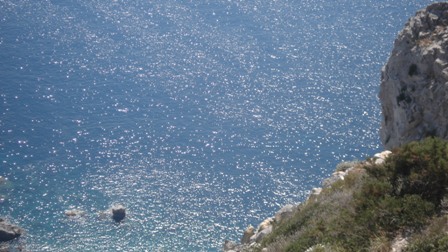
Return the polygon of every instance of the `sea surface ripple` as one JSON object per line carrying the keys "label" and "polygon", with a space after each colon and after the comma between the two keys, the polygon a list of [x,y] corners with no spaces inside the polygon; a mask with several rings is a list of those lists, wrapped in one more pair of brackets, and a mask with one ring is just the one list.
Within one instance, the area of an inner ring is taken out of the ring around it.
{"label": "sea surface ripple", "polygon": [[[287,203],[298,203],[340,162],[364,158],[382,149],[379,142],[380,106],[377,96],[381,69],[391,50],[394,38],[409,16],[433,1],[415,0],[301,0],[201,0],[71,0],[0,0],[0,175],[11,181],[8,187],[0,187],[0,215],[8,218],[28,230],[22,242],[29,251],[218,251],[225,239],[239,240],[242,230],[249,224],[255,225]],[[98,214],[116,203],[122,203],[128,208],[128,218],[119,226]],[[64,209],[79,208],[87,212],[85,217],[74,220],[65,218]]]}

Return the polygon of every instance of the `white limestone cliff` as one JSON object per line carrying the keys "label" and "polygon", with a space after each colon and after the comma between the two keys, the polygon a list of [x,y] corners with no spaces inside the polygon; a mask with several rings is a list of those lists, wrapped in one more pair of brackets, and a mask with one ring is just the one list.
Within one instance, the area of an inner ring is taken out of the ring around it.
{"label": "white limestone cliff", "polygon": [[448,139],[448,7],[448,3],[434,3],[424,9],[417,12],[407,23],[396,39],[393,50],[389,59],[382,71],[381,84],[379,97],[382,105],[383,119],[380,131],[381,139],[386,149],[391,149],[414,140],[419,140],[428,136],[435,136]]}

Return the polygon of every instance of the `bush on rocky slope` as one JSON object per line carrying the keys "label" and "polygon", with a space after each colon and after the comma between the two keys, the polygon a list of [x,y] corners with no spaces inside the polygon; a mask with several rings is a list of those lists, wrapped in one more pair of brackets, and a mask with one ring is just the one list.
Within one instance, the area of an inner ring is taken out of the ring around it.
{"label": "bush on rocky slope", "polygon": [[273,232],[262,240],[261,246],[257,250],[270,251],[390,251],[397,237],[405,237],[408,251],[448,251],[448,224],[446,214],[448,203],[448,142],[437,138],[428,138],[420,142],[412,142],[394,150],[384,163],[378,165],[368,161],[358,163],[344,178],[323,189],[317,197],[311,198],[299,207],[296,213],[288,220],[274,226]]}

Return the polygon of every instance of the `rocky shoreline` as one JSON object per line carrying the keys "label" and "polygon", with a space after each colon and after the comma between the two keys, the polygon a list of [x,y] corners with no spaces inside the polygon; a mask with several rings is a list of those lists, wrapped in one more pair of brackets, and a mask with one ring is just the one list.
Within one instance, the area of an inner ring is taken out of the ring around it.
{"label": "rocky shoreline", "polygon": [[[275,215],[264,220],[254,228],[251,224],[246,228],[242,235],[240,242],[225,240],[223,247],[223,251],[228,252],[240,252],[251,251],[255,249],[261,249],[261,251],[268,251],[261,248],[261,243],[263,239],[274,231],[276,226],[291,219],[303,206],[317,200],[317,196],[319,196],[323,189],[332,187],[331,186],[335,183],[341,180],[344,180],[346,176],[355,170],[355,167],[361,162],[344,162],[338,165],[335,172],[330,177],[323,180],[322,183],[322,187],[314,188],[310,191],[308,198],[302,203],[295,205],[289,204],[284,206],[274,214]],[[383,164],[385,160],[392,152],[387,150],[376,154],[366,162],[377,165]]]}

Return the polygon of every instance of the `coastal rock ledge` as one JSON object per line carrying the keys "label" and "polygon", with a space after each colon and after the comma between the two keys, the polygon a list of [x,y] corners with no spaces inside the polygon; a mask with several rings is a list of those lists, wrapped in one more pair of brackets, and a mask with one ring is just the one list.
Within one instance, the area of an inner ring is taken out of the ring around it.
{"label": "coastal rock ledge", "polygon": [[393,50],[387,63],[382,70],[381,84],[379,97],[382,105],[383,120],[380,132],[381,139],[386,149],[391,149],[414,140],[420,140],[429,136],[435,136],[448,140],[448,51],[448,2],[431,4],[426,8],[417,12],[415,16],[409,19],[404,28],[399,34],[395,41]]}

